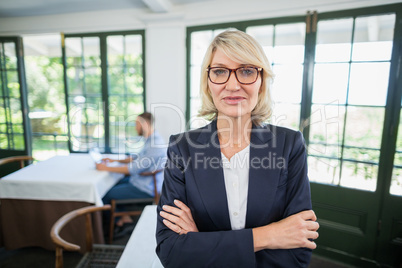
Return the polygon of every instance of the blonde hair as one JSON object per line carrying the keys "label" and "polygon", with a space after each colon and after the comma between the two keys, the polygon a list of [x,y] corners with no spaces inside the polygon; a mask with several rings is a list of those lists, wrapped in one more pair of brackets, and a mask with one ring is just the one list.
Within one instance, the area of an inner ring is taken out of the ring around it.
{"label": "blonde hair", "polygon": [[200,97],[201,95],[202,105],[198,115],[210,120],[217,118],[218,110],[214,104],[208,85],[208,74],[206,70],[211,64],[215,51],[219,48],[233,61],[243,64],[248,64],[263,68],[261,75],[262,81],[257,103],[251,114],[251,118],[254,124],[260,125],[270,117],[272,113],[272,101],[270,87],[274,75],[264,51],[259,43],[251,36],[241,31],[235,30],[227,30],[216,36],[208,48],[203,61],[201,68]]}

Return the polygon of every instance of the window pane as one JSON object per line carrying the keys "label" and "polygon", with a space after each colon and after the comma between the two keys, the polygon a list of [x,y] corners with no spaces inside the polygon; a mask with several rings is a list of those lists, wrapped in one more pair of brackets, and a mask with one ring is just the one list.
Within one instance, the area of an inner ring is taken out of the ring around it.
{"label": "window pane", "polygon": [[82,42],[81,38],[66,38],[65,41],[65,46],[67,65],[68,67],[73,66],[81,66],[82,64]]}
{"label": "window pane", "polygon": [[[368,107],[347,107],[347,117],[345,135],[345,144],[352,146],[361,147],[380,148],[381,144],[382,130],[383,125],[385,108],[381,107],[376,108]],[[377,126],[379,127],[372,127]]]}
{"label": "window pane", "polygon": [[143,85],[144,87],[143,79],[142,66],[137,66],[139,67],[133,66],[129,66],[126,73],[125,72],[126,78],[125,76],[126,81],[127,91],[128,94],[138,94],[142,96],[144,90]]}
{"label": "window pane", "polygon": [[300,104],[281,103],[277,103],[274,105],[274,109],[273,114],[270,120],[271,123],[277,125],[286,127],[291,128],[295,130],[299,130],[298,129],[300,118]]}
{"label": "window pane", "polygon": [[98,37],[86,37],[84,38],[83,39],[83,46],[84,52],[83,54],[86,68],[87,67],[95,67],[100,66],[100,42]]}
{"label": "window pane", "polygon": [[273,47],[273,43],[274,27],[273,25],[264,25],[262,26],[258,26],[248,27],[246,31],[246,32],[252,36],[260,43],[263,48],[266,47]]}
{"label": "window pane", "polygon": [[65,92],[62,60],[61,37],[59,34],[49,35],[31,35],[23,38],[24,50],[25,68],[28,88],[29,116],[32,132],[32,151],[33,157],[37,160],[42,161],[56,155],[64,155],[68,154],[68,141],[66,121]]}
{"label": "window pane", "polygon": [[247,27],[246,32],[255,38],[261,45],[268,59],[271,63],[272,65],[272,61],[274,56],[274,28],[276,28],[272,25],[262,25],[264,26],[259,26]]}
{"label": "window pane", "polygon": [[87,94],[95,94],[99,95],[101,91],[101,68],[97,67],[91,67],[86,69],[85,70],[85,90]]}
{"label": "window pane", "polygon": [[305,23],[289,24],[267,25],[248,27],[246,32],[255,37],[257,41],[261,44],[268,58],[273,66],[273,70],[275,78],[271,88],[272,97],[275,104],[271,123],[295,129],[298,129],[300,117],[300,107],[303,72],[305,34]]}
{"label": "window pane", "polygon": [[111,59],[108,70],[109,84],[109,107],[110,117],[109,115],[111,137],[110,144],[111,151],[114,153],[129,153],[131,149],[130,144],[131,140],[136,140],[135,121],[137,115],[143,112],[144,108],[143,99],[143,93],[144,89],[143,80],[142,38],[140,35],[123,35],[119,36],[110,36],[107,38],[108,48],[108,58]]}
{"label": "window pane", "polygon": [[71,94],[83,94],[84,92],[84,84],[83,80],[84,76],[84,71],[80,68],[71,67],[67,69],[67,89],[70,95]]}
{"label": "window pane", "polygon": [[275,78],[274,82],[271,87],[273,100],[276,102],[301,103],[301,95],[303,72],[303,65],[293,65],[289,64],[287,65],[275,65],[273,69],[275,74]]}
{"label": "window pane", "polygon": [[127,65],[138,65],[138,66],[143,64],[142,57],[143,52],[142,47],[142,36],[140,35],[126,35],[125,38],[125,45],[126,53],[125,57]]}
{"label": "window pane", "polygon": [[390,63],[388,61],[383,63],[353,63],[351,67],[349,97],[349,104],[360,105],[368,105],[385,106],[387,93]]}
{"label": "window pane", "polygon": [[303,63],[304,59],[305,28],[305,23],[298,23],[296,24],[291,24],[277,25],[275,28],[275,36],[274,51],[272,56],[274,63]]}
{"label": "window pane", "polygon": [[395,21],[395,15],[394,14],[390,15],[363,17],[356,18],[352,61],[369,61],[390,60],[392,51],[393,34]]}
{"label": "window pane", "polygon": [[345,114],[345,108],[346,107],[334,104],[320,105],[313,105],[309,124],[310,130],[309,154],[314,155],[325,156],[337,159],[341,159],[341,149],[343,129],[344,126],[343,121]]}
{"label": "window pane", "polygon": [[376,164],[365,163],[350,161],[344,161],[342,165],[342,173],[340,185],[344,187],[364,190],[371,191],[375,191],[376,187],[378,171],[378,165]]}
{"label": "window pane", "polygon": [[117,65],[118,66],[122,66],[124,63],[125,45],[123,36],[108,36],[107,39],[108,59],[108,65],[111,66]]}
{"label": "window pane", "polygon": [[198,31],[200,32],[195,32],[191,33],[191,65],[201,65],[208,46],[212,40],[214,36],[213,35],[213,31]]}
{"label": "window pane", "polygon": [[349,19],[341,19],[335,20],[319,21],[317,27],[317,43],[315,53],[315,62],[346,62],[350,59],[353,23],[353,19]]}
{"label": "window pane", "polygon": [[200,85],[201,67],[199,66],[192,66],[191,68],[190,66],[191,72],[191,88],[190,97],[201,97],[199,96],[200,90]]}
{"label": "window pane", "polygon": [[340,169],[340,161],[336,159],[332,159],[325,157],[317,157],[309,156],[308,160],[308,164],[309,170],[308,172],[309,180],[315,182],[328,184],[335,185],[339,185]]}
{"label": "window pane", "polygon": [[190,34],[191,42],[190,46],[191,46],[190,50],[191,56],[190,61],[191,66],[189,66],[190,70],[190,96],[188,96],[190,100],[190,113],[189,128],[196,128],[200,126],[198,122],[207,122],[204,120],[191,120],[196,117],[201,106],[201,102],[199,98],[199,87],[200,71],[201,65],[207,49],[210,43],[216,35],[217,35],[227,29],[216,29],[218,30],[195,31]]}
{"label": "window pane", "polygon": [[108,70],[110,88],[109,86],[110,94],[124,94],[125,84],[125,79],[124,69],[121,67],[109,67]]}
{"label": "window pane", "polygon": [[5,63],[6,69],[12,69],[16,70],[17,68],[17,59],[15,43],[7,42],[3,44],[4,45]]}
{"label": "window pane", "polygon": [[7,76],[7,82],[8,92],[8,96],[16,98],[20,98],[20,86],[18,76],[18,71],[14,71],[8,70],[7,72],[6,70]]}
{"label": "window pane", "polygon": [[317,103],[324,104],[335,102],[341,104],[345,104],[347,95],[348,82],[349,64],[345,63],[328,63],[324,64],[316,64],[314,68],[313,95],[313,103]]}

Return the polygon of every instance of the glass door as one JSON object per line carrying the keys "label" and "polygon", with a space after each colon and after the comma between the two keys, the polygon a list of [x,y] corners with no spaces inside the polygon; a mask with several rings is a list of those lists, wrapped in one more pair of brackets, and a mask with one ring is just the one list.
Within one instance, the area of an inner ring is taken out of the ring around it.
{"label": "glass door", "polygon": [[309,119],[308,156],[310,178],[312,191],[313,207],[320,220],[320,230],[319,247],[316,252],[324,252],[328,255],[336,255],[336,251],[342,252],[343,258],[350,258],[350,262],[375,259],[376,243],[379,225],[381,202],[383,194],[378,180],[386,179],[379,176],[379,170],[383,141],[383,131],[388,93],[396,14],[355,16],[332,19],[319,19],[317,27],[314,61],[312,92],[311,115]]}
{"label": "glass door", "polygon": [[[29,137],[30,130],[28,117],[27,98],[23,57],[22,39],[18,37],[0,37],[0,158],[11,156],[24,155],[31,155],[30,136]],[[17,169],[17,166],[8,166],[0,172],[0,177]]]}

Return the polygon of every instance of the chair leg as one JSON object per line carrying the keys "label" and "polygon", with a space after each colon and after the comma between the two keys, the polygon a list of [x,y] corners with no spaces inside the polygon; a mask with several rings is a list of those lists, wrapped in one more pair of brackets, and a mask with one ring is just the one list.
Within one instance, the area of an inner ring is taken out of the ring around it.
{"label": "chair leg", "polygon": [[63,249],[60,247],[56,247],[55,256],[56,257],[55,264],[55,268],[63,268]]}
{"label": "chair leg", "polygon": [[115,217],[116,205],[115,200],[111,200],[111,204],[110,219],[109,237],[109,244],[112,244],[113,240],[114,229],[115,221]]}

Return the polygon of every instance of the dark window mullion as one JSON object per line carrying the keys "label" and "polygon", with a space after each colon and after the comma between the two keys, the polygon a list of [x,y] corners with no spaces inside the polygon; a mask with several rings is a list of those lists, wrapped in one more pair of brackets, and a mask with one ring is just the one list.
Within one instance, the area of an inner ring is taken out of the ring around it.
{"label": "dark window mullion", "polygon": [[[311,116],[312,98],[313,92],[313,88],[315,57],[315,50],[317,34],[317,25],[311,25],[311,23],[318,23],[317,20],[312,19],[314,15],[307,14],[306,20],[306,26],[305,47],[303,75],[302,86],[302,93],[300,107],[300,117],[299,128],[303,133],[307,146],[308,146],[310,137],[309,136],[310,130],[309,123],[309,119]],[[307,23],[309,19],[311,22]],[[312,30],[315,29],[315,31]]]}
{"label": "dark window mullion", "polygon": [[100,47],[101,69],[101,87],[102,105],[104,122],[102,122],[104,125],[104,139],[105,153],[111,153],[110,142],[110,120],[109,115],[110,117],[109,108],[109,89],[108,66],[109,68],[107,56],[108,51],[107,44],[107,35],[104,34],[99,36],[100,40]]}
{"label": "dark window mullion", "polygon": [[346,132],[346,128],[347,124],[346,125],[348,115],[349,99],[348,101],[349,96],[350,84],[351,73],[352,57],[353,53],[354,41],[355,29],[356,17],[353,17],[353,20],[351,36],[351,45],[348,65],[349,65],[347,81],[346,98],[344,108],[345,106],[345,112],[343,122],[344,120],[344,125],[342,133],[341,150],[340,154],[339,179],[339,185],[341,184],[343,167],[343,158],[345,147]]}

